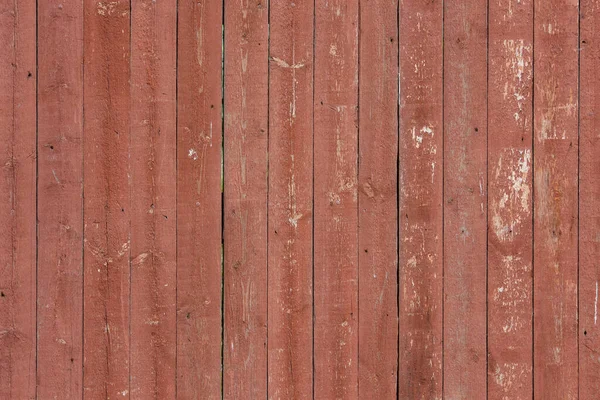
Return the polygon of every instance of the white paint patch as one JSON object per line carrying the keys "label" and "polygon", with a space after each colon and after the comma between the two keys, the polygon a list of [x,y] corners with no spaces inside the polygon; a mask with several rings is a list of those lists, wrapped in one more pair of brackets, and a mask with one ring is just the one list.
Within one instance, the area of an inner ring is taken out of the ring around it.
{"label": "white paint patch", "polygon": [[195,149],[189,149],[188,153],[188,157],[194,159],[192,160],[196,160],[198,159],[198,155]]}

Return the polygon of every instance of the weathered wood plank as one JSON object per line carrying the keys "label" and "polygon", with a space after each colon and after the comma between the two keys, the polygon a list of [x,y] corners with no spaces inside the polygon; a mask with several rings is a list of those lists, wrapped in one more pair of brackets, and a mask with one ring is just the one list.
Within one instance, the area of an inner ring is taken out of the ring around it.
{"label": "weathered wood plank", "polygon": [[0,234],[0,332],[0,398],[11,399],[26,399],[35,398],[36,390],[36,71],[36,7],[34,2],[24,1],[3,1],[0,5],[0,101],[0,133],[2,174],[0,178],[0,219],[2,223]]}
{"label": "weathered wood plank", "polygon": [[132,0],[131,22],[131,142],[130,169],[132,190],[131,231],[131,398],[140,399],[174,399],[176,390],[176,137],[176,1]]}
{"label": "weathered wood plank", "polygon": [[222,266],[221,198],[222,92],[222,1],[197,1],[187,0],[179,2],[178,19],[178,98],[177,243],[177,292],[178,302],[177,391],[178,397],[189,399],[220,399],[222,375],[221,364]]}
{"label": "weathered wood plank", "polygon": [[489,4],[489,17],[488,156],[489,191],[488,196],[488,355],[488,398],[531,398],[533,377],[532,330],[532,241],[533,237],[532,226],[532,154],[533,28],[533,2],[529,0],[518,1],[505,0]]}
{"label": "weathered wood plank", "polygon": [[320,0],[315,3],[315,83],[314,110],[314,210],[315,214],[314,247],[314,340],[315,398],[356,398],[358,394],[358,192],[357,188],[358,116],[358,1]]}
{"label": "weathered wood plank", "polygon": [[37,397],[41,399],[82,399],[82,361],[83,243],[82,188],[83,152],[82,128],[83,124],[83,6],[81,1],[68,0],[60,2],[41,2],[37,4],[38,28],[38,187],[38,233],[37,364]]}
{"label": "weathered wood plank", "polygon": [[129,150],[129,109],[130,3],[126,0],[120,0],[115,2],[97,2],[85,1],[84,6],[84,107],[85,113],[84,136],[84,307],[84,399],[98,399],[123,397],[129,394],[130,254],[129,230],[130,222]]}
{"label": "weathered wood plank", "polygon": [[451,399],[480,399],[486,397],[487,361],[486,340],[487,208],[487,3],[477,0],[467,0],[460,2],[445,3],[444,24],[444,257],[444,396]]}
{"label": "weathered wood plank", "polygon": [[261,0],[257,2],[225,2],[225,40],[224,183],[224,354],[224,398],[229,399],[264,399],[267,395],[267,219],[268,123],[268,3]]}
{"label": "weathered wood plank", "polygon": [[398,344],[398,300],[397,296],[398,246],[398,197],[397,193],[398,137],[398,2],[386,0],[361,1],[360,20],[359,122],[359,227],[359,398],[385,399],[397,397]]}
{"label": "weathered wood plank", "polygon": [[313,270],[312,253],[313,149],[313,28],[314,6],[312,2],[272,2],[270,13],[269,150],[269,242],[268,351],[269,398],[312,399],[313,385],[312,324],[313,302],[312,278]]}
{"label": "weathered wood plank", "polygon": [[579,219],[579,250],[580,254],[579,277],[579,395],[581,399],[596,398],[600,392],[600,358],[598,352],[600,345],[600,335],[598,309],[600,270],[598,262],[600,258],[600,142],[598,132],[600,125],[600,115],[597,108],[600,103],[600,65],[598,61],[600,57],[600,0],[582,0],[580,5],[580,139],[579,204],[580,215],[584,217]]}
{"label": "weathered wood plank", "polygon": [[442,398],[442,300],[443,256],[442,252],[443,234],[443,190],[442,185],[443,115],[443,66],[442,59],[443,11],[441,2],[416,2],[400,1],[400,98],[399,155],[400,160],[399,185],[399,229],[400,233],[399,256],[399,305],[399,394],[400,398]]}
{"label": "weathered wood plank", "polygon": [[534,63],[535,88],[534,93],[534,258],[534,385],[536,398],[553,399],[569,399],[578,397],[578,328],[577,282],[578,256],[577,251],[578,229],[578,2],[573,0],[537,1],[535,2]]}

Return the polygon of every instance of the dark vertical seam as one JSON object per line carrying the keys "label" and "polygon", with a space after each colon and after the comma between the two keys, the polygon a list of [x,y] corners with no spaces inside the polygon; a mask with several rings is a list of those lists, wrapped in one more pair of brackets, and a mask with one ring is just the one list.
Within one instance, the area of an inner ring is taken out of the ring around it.
{"label": "dark vertical seam", "polygon": [[178,343],[179,339],[178,330],[179,325],[178,310],[179,306],[178,281],[179,257],[178,228],[179,170],[179,161],[178,157],[179,153],[179,68],[179,1],[176,0],[175,8],[175,36],[176,40],[175,47],[175,188],[175,243],[176,247],[175,258],[175,343],[175,398],[178,398],[178,382],[179,348]]}
{"label": "dark vertical seam", "polygon": [[444,343],[445,321],[445,303],[444,299],[445,293],[445,213],[445,129],[445,46],[444,42],[445,38],[445,1],[442,0],[442,30],[441,34],[442,38],[442,94],[441,98],[442,108],[442,188],[441,203],[442,225],[441,233],[442,241],[442,273],[441,306],[442,329],[441,336],[442,357],[441,376],[441,384],[442,398],[444,398],[444,386],[445,348]]}
{"label": "dark vertical seam", "polygon": [[132,132],[131,121],[132,104],[131,91],[132,63],[133,46],[132,48],[132,13],[133,9],[132,2],[135,0],[129,0],[129,84],[129,91],[128,134],[128,174],[129,196],[129,210],[128,214],[129,218],[129,230],[128,234],[129,238],[129,253],[128,257],[129,277],[129,297],[128,302],[129,314],[128,323],[129,321],[128,334],[129,343],[128,350],[128,371],[129,379],[128,383],[129,389],[129,395],[131,395],[131,375],[132,357],[131,359],[132,349],[131,345],[132,331],[132,275],[131,241],[132,213],[132,192],[133,188],[132,184],[131,163]]}
{"label": "dark vertical seam", "polygon": [[400,223],[401,219],[400,214],[400,136],[400,81],[400,1],[396,0],[396,41],[397,55],[396,60],[397,64],[396,77],[396,88],[397,92],[396,105],[396,184],[396,276],[396,330],[397,337],[396,340],[397,349],[396,360],[396,398],[399,399],[399,385],[400,363],[400,272]]}
{"label": "dark vertical seam", "polygon": [[266,130],[267,134],[266,143],[266,159],[266,214],[266,272],[266,319],[267,323],[266,336],[266,347],[267,351],[266,360],[266,377],[265,375],[267,398],[268,400],[269,386],[269,351],[268,353],[269,345],[269,292],[269,205],[270,183],[269,159],[270,143],[270,65],[269,58],[270,60],[271,43],[270,32],[271,5],[269,0],[267,0],[267,56],[266,60],[267,66],[267,123]]}
{"label": "dark vertical seam", "polygon": [[[85,192],[84,188],[85,168],[85,82],[85,54],[84,50],[85,30],[85,6],[81,0],[82,10],[81,15],[82,19],[81,30],[81,38],[83,39],[81,43],[81,54],[82,60],[80,68],[81,80],[82,84],[81,109],[82,116],[80,132],[81,136],[81,143],[80,147],[81,155],[81,175],[80,194],[81,198],[80,202],[81,212],[81,266],[80,264],[81,277],[81,351],[80,355],[81,359],[81,398],[84,399],[84,367],[85,327],[84,317],[85,299],[85,239]],[[108,266],[107,273],[108,275]]]}
{"label": "dark vertical seam", "polygon": [[225,113],[225,0],[222,1],[221,20],[221,110],[221,151],[220,168],[221,212],[221,265],[221,306],[221,339],[220,360],[221,364],[220,379],[221,399],[224,398],[224,352],[225,326],[225,278],[224,255],[224,224],[225,218],[224,173],[225,141],[225,121],[224,117]]}
{"label": "dark vertical seam", "polygon": [[35,77],[35,127],[35,139],[36,143],[35,152],[35,174],[36,186],[35,201],[36,217],[35,221],[36,231],[35,256],[35,298],[36,307],[35,316],[35,328],[36,332],[35,339],[35,398],[38,399],[38,387],[37,383],[38,377],[38,371],[39,327],[38,323],[39,305],[38,291],[39,251],[39,165],[39,108],[38,99],[39,53],[38,41],[39,35],[39,26],[38,15],[39,1],[36,0],[35,29],[35,50],[36,54],[35,63],[36,72]]}
{"label": "dark vertical seam", "polygon": [[[356,112],[356,118],[357,122],[356,129],[356,178],[357,186],[360,184],[360,95],[361,73],[361,18],[362,20],[360,0],[357,0],[357,30],[356,34],[357,52],[356,77],[357,75]],[[360,195],[358,187],[356,187],[357,194],[356,199],[356,212],[357,222],[356,249],[357,263],[356,267],[357,297],[357,311],[356,315],[357,325],[356,356],[357,360],[356,364],[357,378],[357,393],[360,399],[360,296],[360,233]]]}
{"label": "dark vertical seam", "polygon": [[532,263],[531,278],[532,276],[531,291],[531,361],[532,399],[535,399],[535,203],[536,199],[535,182],[535,120],[535,30],[535,8],[536,0],[532,1],[532,65],[531,69],[532,73],[531,88],[531,109],[532,113],[531,122],[531,135],[532,189],[531,191],[532,195],[532,221],[532,228],[531,235],[532,247],[531,251]]}
{"label": "dark vertical seam", "polygon": [[486,265],[485,278],[486,322],[485,329],[486,351],[486,369],[485,373],[486,389],[486,399],[489,399],[489,377],[488,373],[489,369],[489,287],[489,232],[488,228],[489,224],[489,155],[489,58],[490,26],[490,13],[489,0],[487,0],[486,5],[486,191],[485,195],[486,203]]}
{"label": "dark vertical seam", "polygon": [[312,396],[313,400],[315,395],[315,367],[316,369],[315,360],[314,347],[315,329],[315,286],[314,282],[315,256],[315,238],[315,195],[314,152],[315,148],[314,144],[315,136],[315,83],[316,35],[316,0],[313,0],[313,35],[312,58],[312,105],[313,109],[312,116],[312,214],[313,218],[312,223],[312,244],[311,248],[312,254],[312,275],[311,279],[312,297],[312,347],[311,351],[312,357]]}
{"label": "dark vertical seam", "polygon": [[577,81],[577,150],[577,227],[577,310],[576,314],[577,318],[577,351],[578,355],[577,360],[577,383],[578,398],[580,398],[580,387],[579,383],[580,379],[580,356],[579,358],[580,350],[580,281],[580,225],[579,221],[580,211],[580,148],[581,126],[580,120],[581,114],[581,41],[581,1],[578,1],[578,33],[577,52],[578,58]]}

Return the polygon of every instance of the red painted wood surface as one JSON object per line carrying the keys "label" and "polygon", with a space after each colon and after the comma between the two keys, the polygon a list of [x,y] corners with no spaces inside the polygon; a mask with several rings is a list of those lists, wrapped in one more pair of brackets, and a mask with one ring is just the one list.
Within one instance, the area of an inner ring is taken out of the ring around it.
{"label": "red painted wood surface", "polygon": [[532,158],[533,25],[533,2],[529,0],[516,3],[509,0],[489,5],[488,95],[488,261],[488,398],[530,398],[532,394],[533,377],[532,330],[532,210],[533,179]]}
{"label": "red painted wood surface", "polygon": [[131,208],[131,278],[130,397],[136,399],[174,399],[176,394],[176,186],[176,6],[175,0],[157,2],[150,0],[133,0],[131,6],[131,146],[130,150]]}
{"label": "red painted wood surface", "polygon": [[222,1],[183,1],[179,3],[178,16],[177,109],[178,115],[177,166],[177,394],[179,398],[200,399],[220,399],[221,395],[222,283],[221,171],[222,124],[222,42]]}
{"label": "red painted wood surface", "polygon": [[37,9],[37,56],[38,81],[37,100],[37,341],[37,398],[44,399],[49,398],[74,399],[82,397],[83,269],[83,212],[82,208],[83,150],[83,10],[81,2],[69,0],[61,2],[39,2]]}
{"label": "red painted wood surface", "polygon": [[2,168],[0,179],[0,219],[2,226],[0,233],[0,333],[0,398],[11,399],[24,399],[35,398],[36,388],[36,117],[36,11],[34,3],[22,1],[0,3],[0,113],[0,144],[0,164]]}
{"label": "red painted wood surface", "polygon": [[598,352],[600,337],[598,314],[598,304],[600,272],[598,261],[600,253],[600,144],[598,132],[600,117],[597,112],[600,101],[600,70],[598,62],[600,55],[600,14],[600,2],[596,0],[585,0],[580,2],[580,111],[580,131],[579,212],[584,217],[579,220],[579,309],[579,395],[581,399],[593,398],[600,393],[600,358]]}
{"label": "red painted wood surface", "polygon": [[534,173],[534,392],[535,398],[562,399],[578,398],[578,248],[578,18],[578,3],[571,0],[546,2],[537,0],[534,6],[535,29],[534,34],[534,153],[533,157]]}
{"label": "red painted wood surface", "polygon": [[444,397],[451,399],[475,399],[486,398],[487,361],[486,340],[486,330],[487,192],[487,11],[485,2],[470,0],[454,4],[446,4],[444,14],[444,142],[443,157],[444,173],[444,296],[443,300],[444,318],[443,346],[444,350]]}
{"label": "red painted wood surface", "polygon": [[313,305],[312,213],[313,191],[313,23],[314,7],[312,2],[287,3],[283,2],[272,2],[270,11],[269,94],[269,132],[268,273],[268,398],[313,399],[313,327],[312,323]]}
{"label": "red painted wood surface", "polygon": [[315,3],[315,50],[314,137],[314,213],[315,217],[314,234],[314,394],[315,398],[357,398],[358,392],[358,205],[357,171],[358,131],[358,1],[320,0]]}
{"label": "red painted wood surface", "polygon": [[393,0],[243,1],[144,0],[32,2],[0,1],[0,335],[0,399],[56,398],[215,399],[296,398],[315,399],[595,398],[599,389],[600,363],[597,351],[600,165],[597,142],[597,0],[516,0],[450,2]]}
{"label": "red painted wood surface", "polygon": [[442,323],[443,247],[443,157],[443,56],[442,52],[443,16],[442,2],[408,2],[400,1],[400,22],[399,63],[400,68],[399,181],[399,342],[399,398],[442,398],[442,385],[443,363],[442,343],[443,327]]}
{"label": "red painted wood surface", "polygon": [[225,399],[264,399],[267,395],[267,219],[268,161],[268,2],[261,0],[257,2],[225,2],[225,25],[224,115],[224,201],[223,206],[224,230],[224,295],[223,390]]}
{"label": "red painted wood surface", "polygon": [[360,9],[359,118],[359,165],[358,188],[359,220],[359,357],[359,398],[387,399],[396,398],[397,390],[398,352],[398,218],[397,174],[398,158],[398,1],[376,0],[362,3]]}
{"label": "red painted wood surface", "polygon": [[129,229],[130,225],[129,148],[130,139],[129,120],[129,59],[130,53],[129,36],[130,5],[127,0],[108,4],[88,2],[84,3],[84,55],[84,97],[85,113],[83,158],[84,162],[84,292],[83,320],[84,354],[84,398],[93,399],[123,397],[129,393],[130,253]]}

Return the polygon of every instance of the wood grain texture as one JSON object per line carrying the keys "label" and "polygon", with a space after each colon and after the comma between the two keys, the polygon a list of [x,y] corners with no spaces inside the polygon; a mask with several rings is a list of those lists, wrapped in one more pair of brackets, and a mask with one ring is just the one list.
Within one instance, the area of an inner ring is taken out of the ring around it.
{"label": "wood grain texture", "polygon": [[600,100],[600,65],[598,61],[600,57],[600,2],[596,0],[582,0],[580,4],[580,158],[579,185],[579,205],[580,215],[584,217],[579,219],[579,319],[579,397],[583,399],[594,398],[600,393],[600,358],[598,352],[600,345],[600,333],[598,315],[598,306],[600,271],[598,263],[600,256],[600,142],[598,132],[600,125],[600,116],[597,111]]}
{"label": "wood grain texture", "polygon": [[578,2],[573,0],[539,1],[535,1],[534,61],[535,90],[534,95],[534,214],[534,394],[536,398],[553,399],[571,399],[578,397],[578,337],[577,333],[578,265],[577,243],[578,237]]}
{"label": "wood grain texture", "polygon": [[532,332],[532,237],[532,193],[532,159],[533,23],[533,4],[531,0],[516,2],[512,0],[490,3],[489,14],[489,31],[488,138],[488,175],[489,179],[488,208],[488,392],[489,398],[530,398],[532,394],[533,375]]}
{"label": "wood grain texture", "polygon": [[269,227],[268,260],[269,269],[268,282],[268,375],[269,379],[268,394],[269,399],[313,399],[313,326],[312,322],[313,304],[312,277],[313,273],[312,244],[313,218],[312,214],[313,186],[313,27],[314,6],[312,2],[272,2],[270,12],[269,137],[269,184],[268,223]]}
{"label": "wood grain texture", "polygon": [[443,11],[441,2],[416,2],[400,1],[400,95],[399,158],[399,285],[399,398],[427,398],[442,399],[442,333],[443,223],[442,153],[443,149],[443,82],[442,25]]}
{"label": "wood grain texture", "polygon": [[2,168],[0,179],[0,219],[2,226],[0,238],[0,398],[11,399],[33,399],[36,393],[36,30],[36,8],[34,3],[25,1],[2,1],[0,5],[0,101],[0,144],[0,164]]}
{"label": "wood grain texture", "polygon": [[224,341],[223,345],[224,359],[224,399],[264,399],[267,395],[267,191],[268,155],[268,3],[262,0],[257,2],[225,2],[225,45],[224,176]]}
{"label": "wood grain texture", "polygon": [[178,18],[178,70],[177,213],[177,324],[177,393],[179,398],[194,399],[221,399],[221,361],[222,269],[221,265],[222,247],[221,216],[222,84],[222,1],[179,1]]}
{"label": "wood grain texture", "polygon": [[176,36],[176,1],[172,0],[155,2],[151,0],[132,0],[131,22],[131,132],[130,169],[132,190],[131,225],[131,353],[130,367],[131,381],[131,399],[174,399],[176,391]]}
{"label": "wood grain texture", "polygon": [[109,3],[84,2],[84,105],[85,113],[84,136],[84,318],[84,398],[89,399],[113,398],[127,396],[129,392],[130,254],[129,228],[130,224],[129,149],[129,107],[130,5],[128,0]]}
{"label": "wood grain texture", "polygon": [[82,137],[83,115],[83,10],[81,2],[69,0],[61,2],[40,2],[37,7],[38,23],[38,144],[37,148],[38,156],[38,223],[37,374],[37,397],[41,399],[74,399],[82,397],[82,342],[83,262],[82,169],[83,144]]}
{"label": "wood grain texture", "polygon": [[314,239],[314,348],[315,398],[356,398],[358,394],[358,205],[357,175],[358,129],[358,1],[318,0],[315,4],[315,65],[314,126],[314,208],[315,216]]}
{"label": "wood grain texture", "polygon": [[368,0],[361,1],[360,12],[359,132],[359,250],[359,398],[385,399],[396,398],[397,392],[398,346],[398,257],[398,198],[397,194],[398,134],[398,1]]}
{"label": "wood grain texture", "polygon": [[486,338],[487,210],[487,9],[486,3],[476,0],[469,0],[458,3],[445,3],[444,22],[444,246],[444,397],[452,399],[478,399],[486,397],[487,361]]}

